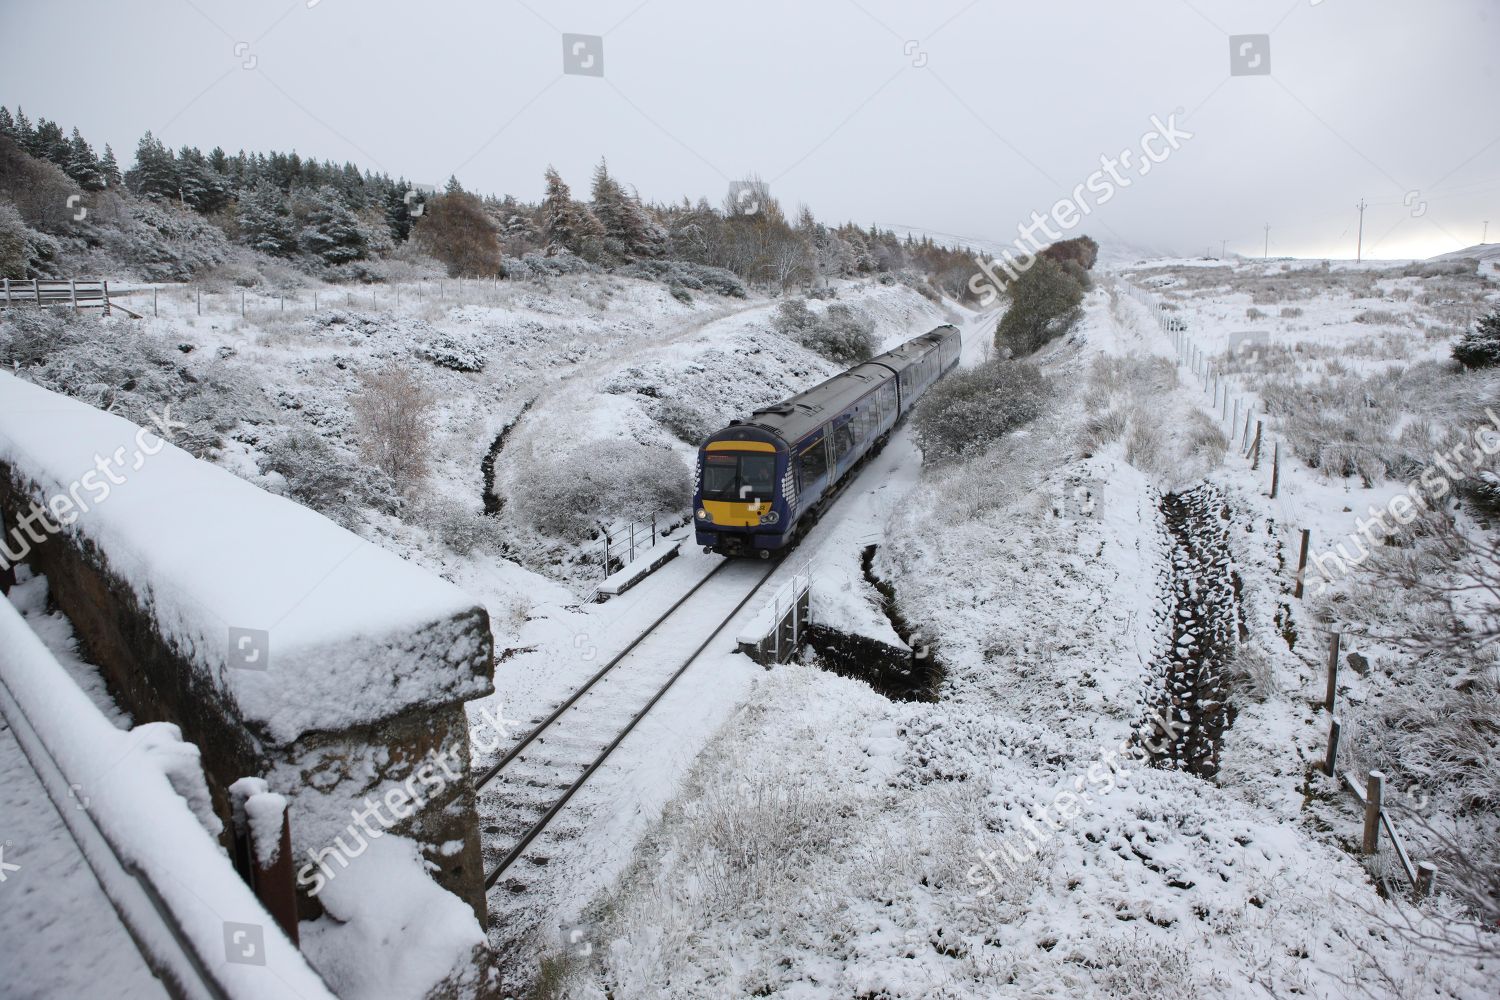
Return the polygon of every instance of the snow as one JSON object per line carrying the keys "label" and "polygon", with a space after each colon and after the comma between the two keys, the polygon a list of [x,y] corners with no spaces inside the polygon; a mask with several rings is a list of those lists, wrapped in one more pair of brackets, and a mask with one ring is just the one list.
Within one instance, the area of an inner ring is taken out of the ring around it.
{"label": "snow", "polygon": [[370,840],[362,854],[318,895],[328,915],[301,927],[302,947],[341,1000],[421,1000],[443,979],[462,976],[474,949],[484,943],[484,934],[468,905],[440,888],[427,876],[416,844],[409,839],[388,833]]}
{"label": "snow", "polygon": [[[56,497],[83,497],[87,507],[66,529],[81,544],[96,545],[111,573],[127,582],[168,643],[220,690],[250,724],[275,742],[289,742],[310,729],[337,730],[390,717],[412,706],[482,695],[489,685],[479,671],[488,662],[488,644],[474,634],[475,604],[463,592],[290,501],[272,496],[115,416],[0,373],[0,456],[36,503],[53,504]],[[237,668],[232,659],[233,630],[257,630],[270,640],[263,667]],[[102,455],[116,458],[104,481],[95,471]]]}
{"label": "snow", "polygon": [[[0,601],[0,708],[33,762],[46,758],[56,776],[49,796],[83,804],[74,814],[59,810],[74,836],[80,839],[113,904],[124,912],[157,962],[190,980],[194,976],[158,924],[152,923],[150,904],[125,872],[134,870],[154,888],[195,951],[219,975],[232,996],[241,998],[301,996],[311,999],[331,996],[295,949],[276,929],[247,886],[239,879],[214,838],[218,828],[203,826],[207,786],[196,764],[197,748],[179,741],[175,726],[157,722],[125,732],[116,729],[88,700],[8,601]],[[264,933],[263,965],[223,962],[226,922],[255,925]]]}

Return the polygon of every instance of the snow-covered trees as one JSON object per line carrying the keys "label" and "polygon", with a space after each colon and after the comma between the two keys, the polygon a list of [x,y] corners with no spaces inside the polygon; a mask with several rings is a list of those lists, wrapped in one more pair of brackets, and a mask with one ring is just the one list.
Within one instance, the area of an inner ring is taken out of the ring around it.
{"label": "snow-covered trees", "polygon": [[592,211],[603,230],[606,248],[613,256],[623,259],[661,256],[667,242],[666,231],[650,215],[641,204],[637,196],[625,190],[608,172],[606,163],[602,158],[593,176],[592,197]]}
{"label": "snow-covered trees", "polygon": [[603,228],[588,207],[573,200],[570,189],[555,169],[549,166],[545,174],[546,190],[542,204],[542,234],[546,244],[546,255],[552,256],[565,251],[591,258],[600,249],[604,235]]}
{"label": "snow-covered trees", "polygon": [[242,240],[253,249],[274,256],[289,257],[297,253],[298,243],[294,223],[287,205],[280,191],[270,184],[263,182],[243,193],[239,202],[237,218]]}
{"label": "snow-covered trees", "polygon": [[1500,310],[1480,319],[1474,329],[1465,333],[1452,350],[1452,357],[1468,368],[1482,368],[1500,365]]}
{"label": "snow-covered trees", "polygon": [[160,200],[176,198],[179,190],[176,161],[173,153],[148,131],[142,138],[137,146],[135,166],[126,172],[125,179],[131,191],[138,196],[151,200]]}
{"label": "snow-covered trees", "polygon": [[804,299],[786,299],[780,305],[773,324],[776,331],[813,351],[841,364],[851,365],[873,357],[876,344],[873,324],[842,303],[830,304],[821,316],[813,313]]}
{"label": "snow-covered trees", "polygon": [[327,264],[336,265],[367,257],[369,238],[359,220],[348,207],[337,190],[326,185],[313,192],[303,192],[299,197],[298,206],[304,214],[304,222],[298,237],[298,244],[303,251]]}

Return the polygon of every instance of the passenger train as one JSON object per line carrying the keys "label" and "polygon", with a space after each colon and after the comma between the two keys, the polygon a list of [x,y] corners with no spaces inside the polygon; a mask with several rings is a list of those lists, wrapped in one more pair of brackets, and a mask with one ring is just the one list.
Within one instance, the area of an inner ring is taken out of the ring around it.
{"label": "passenger train", "polygon": [[791,545],[816,520],[862,460],[880,448],[892,430],[928,388],[959,364],[962,336],[956,327],[946,324],[775,405],[761,409],[710,436],[700,445],[694,496],[696,539],[706,550],[730,556],[766,557]]}

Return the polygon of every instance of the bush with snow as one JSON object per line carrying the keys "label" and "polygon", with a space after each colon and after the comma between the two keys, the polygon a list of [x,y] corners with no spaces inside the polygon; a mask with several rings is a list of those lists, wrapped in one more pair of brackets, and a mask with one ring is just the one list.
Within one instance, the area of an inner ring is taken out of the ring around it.
{"label": "bush with snow", "polygon": [[671,451],[623,441],[602,441],[582,446],[562,460],[535,459],[517,480],[510,507],[535,530],[555,538],[580,539],[590,535],[603,523],[646,520],[655,514],[682,511],[690,502],[692,490],[691,477],[682,460]]}
{"label": "bush with snow", "polygon": [[787,299],[780,304],[772,326],[778,333],[831,360],[846,365],[852,365],[873,357],[876,345],[873,322],[857,314],[847,304],[831,303],[820,316],[810,310],[805,299]]}
{"label": "bush with snow", "polygon": [[279,474],[287,495],[347,528],[356,522],[356,512],[362,505],[393,513],[399,499],[389,480],[376,470],[359,464],[333,447],[314,431],[296,430],[265,448],[265,471]]}
{"label": "bush with snow", "polygon": [[363,458],[388,475],[405,497],[413,497],[428,475],[431,411],[435,401],[430,389],[404,368],[393,366],[380,371],[362,376],[360,391],[349,401],[355,416]]}
{"label": "bush with snow", "polygon": [[995,338],[996,348],[1016,356],[1030,355],[1053,339],[1066,333],[1077,320],[1084,294],[1084,287],[1064,266],[1040,256],[1029,269],[1008,285],[1010,305],[997,324]]}
{"label": "bush with snow", "polygon": [[926,460],[934,462],[950,461],[975,449],[982,450],[1005,433],[1034,419],[1043,412],[1052,393],[1051,383],[1036,366],[1016,361],[994,360],[974,368],[956,371],[930,388],[918,404],[914,416],[914,434]]}
{"label": "bush with snow", "polygon": [[1496,311],[1480,319],[1474,328],[1466,333],[1451,352],[1454,359],[1469,369],[1493,367],[1500,364],[1500,311]]}

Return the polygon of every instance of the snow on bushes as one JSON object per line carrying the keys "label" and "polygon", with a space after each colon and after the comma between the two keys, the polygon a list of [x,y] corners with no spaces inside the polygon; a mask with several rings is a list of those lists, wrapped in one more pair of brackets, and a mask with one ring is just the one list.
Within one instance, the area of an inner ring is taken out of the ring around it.
{"label": "snow on bushes", "polygon": [[787,299],[779,307],[772,325],[776,332],[833,361],[848,366],[867,360],[875,354],[876,343],[873,323],[843,303],[832,303],[819,315],[810,310],[805,299]]}
{"label": "snow on bushes", "polygon": [[692,480],[682,460],[670,450],[621,441],[602,441],[584,445],[561,460],[534,458],[515,484],[512,505],[518,514],[537,531],[557,538],[580,539],[593,533],[599,525],[620,520],[643,520],[655,514],[681,511],[691,502]]}
{"label": "snow on bushes", "polygon": [[930,388],[919,402],[913,419],[915,436],[926,460],[936,462],[950,461],[974,449],[982,450],[1006,432],[1031,421],[1042,413],[1052,392],[1050,382],[1036,366],[1020,362],[995,360],[970,369],[956,371]]}
{"label": "snow on bushes", "polygon": [[365,506],[392,513],[399,505],[400,497],[391,480],[369,466],[358,463],[335,448],[314,431],[299,428],[265,448],[265,471],[276,474],[279,491],[344,526],[351,527],[357,520],[358,508]]}

